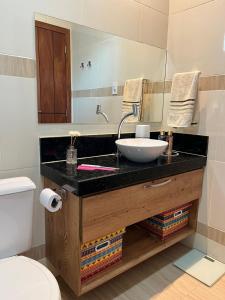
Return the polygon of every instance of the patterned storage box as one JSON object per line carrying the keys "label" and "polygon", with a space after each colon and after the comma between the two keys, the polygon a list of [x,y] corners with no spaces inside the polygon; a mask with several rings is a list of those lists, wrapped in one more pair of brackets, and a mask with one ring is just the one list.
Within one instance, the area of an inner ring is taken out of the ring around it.
{"label": "patterned storage box", "polygon": [[122,256],[122,245],[123,235],[125,232],[125,228],[122,229],[98,239],[84,244],[81,247],[81,283],[87,280],[91,277],[107,268],[112,265],[121,260]]}
{"label": "patterned storage box", "polygon": [[152,233],[155,234],[160,237],[160,239],[164,240],[170,236],[183,228],[188,225],[190,211],[191,203],[182,206],[162,213],[139,223],[140,225],[148,230]]}

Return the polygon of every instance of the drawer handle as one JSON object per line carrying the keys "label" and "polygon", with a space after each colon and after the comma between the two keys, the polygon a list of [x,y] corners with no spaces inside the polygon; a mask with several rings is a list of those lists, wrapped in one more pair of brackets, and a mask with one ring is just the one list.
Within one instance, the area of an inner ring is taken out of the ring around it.
{"label": "drawer handle", "polygon": [[110,243],[110,241],[106,241],[100,244],[95,247],[95,251],[98,252],[101,250],[102,250],[108,247]]}
{"label": "drawer handle", "polygon": [[183,210],[180,210],[174,213],[174,218],[176,218],[180,216],[181,214],[182,216]]}
{"label": "drawer handle", "polygon": [[163,186],[170,183],[172,180],[173,179],[169,179],[161,183],[155,184],[150,184],[144,185],[144,189],[153,188],[155,188]]}

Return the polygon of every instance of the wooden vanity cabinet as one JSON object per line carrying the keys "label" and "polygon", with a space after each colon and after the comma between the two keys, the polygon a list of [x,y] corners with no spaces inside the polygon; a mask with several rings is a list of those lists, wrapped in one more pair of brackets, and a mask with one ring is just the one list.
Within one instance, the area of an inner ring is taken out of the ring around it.
{"label": "wooden vanity cabinet", "polygon": [[[194,233],[196,229],[199,200],[201,196],[203,173],[203,169],[193,171],[157,180],[143,183],[120,189],[83,198],[67,193],[63,201],[63,207],[59,212],[55,213],[46,212],[46,255],[48,259],[59,272],[61,276],[74,292],[77,296],[87,292],[145,260]],[[100,273],[88,281],[81,285],[80,278],[80,247],[82,243],[93,240],[112,232],[122,227],[128,227],[124,236],[123,251],[123,258],[120,262]],[[162,241],[135,225],[138,222],[165,211],[182,205],[191,202],[192,202],[189,221],[189,225],[166,240]],[[54,189],[59,189],[61,188],[45,177],[45,186]]]}

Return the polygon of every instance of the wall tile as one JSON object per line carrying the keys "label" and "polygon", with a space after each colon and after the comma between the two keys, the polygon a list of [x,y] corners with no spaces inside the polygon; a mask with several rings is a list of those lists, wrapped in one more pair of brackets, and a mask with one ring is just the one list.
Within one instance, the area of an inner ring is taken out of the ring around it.
{"label": "wall tile", "polygon": [[35,60],[13,56],[6,55],[0,54],[0,75],[16,76],[21,77],[33,78],[37,76],[36,75]]}
{"label": "wall tile", "polygon": [[139,38],[140,41],[149,44],[162,48],[166,48],[167,42],[167,36],[168,18],[167,16],[160,13],[150,8],[149,8],[142,6],[141,9],[140,33]]}
{"label": "wall tile", "polygon": [[206,225],[202,223],[198,222],[197,227],[197,232],[206,237],[224,246],[225,246],[225,232],[219,230]]}
{"label": "wall tile", "polygon": [[200,200],[199,210],[198,217],[198,221],[204,224],[209,225],[209,219],[210,207],[210,203],[212,187],[212,174],[211,169],[212,171],[212,166],[213,162],[208,160],[207,165],[207,167],[205,168],[203,184],[202,196]]}
{"label": "wall tile", "polygon": [[167,15],[168,15],[169,11],[169,0],[135,0],[135,1],[152,8],[157,10]]}
{"label": "wall tile", "polygon": [[[0,34],[1,37],[0,52],[6,54],[31,58],[35,58],[35,46],[34,13],[37,12],[57,18],[82,24],[83,20],[84,0],[64,0],[63,2],[59,0],[47,0],[49,1],[41,0],[37,1],[31,0],[30,1],[24,0],[17,1],[9,0],[1,0],[0,9],[0,17],[1,21]],[[8,34],[6,34],[6,28]]]}
{"label": "wall tile", "polygon": [[170,14],[171,14],[183,11],[184,10],[190,9],[198,6],[216,0],[170,0]]}
{"label": "wall tile", "polygon": [[223,163],[215,161],[213,165],[212,174],[211,173],[212,179],[212,190],[210,202],[210,204],[209,225],[212,227],[225,232],[224,211],[225,213],[225,187],[224,183],[225,173],[225,163]]}
{"label": "wall tile", "polygon": [[[224,74],[225,57],[224,44],[225,13],[224,4],[224,0],[219,0],[215,1],[211,1],[205,5],[202,5],[194,9],[187,10],[181,13],[169,16],[168,47],[168,67],[167,78],[170,79],[175,72],[182,72],[194,70],[199,70],[202,72],[202,76],[217,74]],[[211,19],[211,22],[206,21]]]}
{"label": "wall tile", "polygon": [[[204,236],[198,233],[184,241],[187,245],[196,248],[225,263],[225,247],[219,243],[225,242],[219,239],[225,231],[224,213],[225,209],[225,191],[224,187],[225,167],[225,158],[224,154],[225,146],[225,123],[224,119],[225,107],[225,98],[224,81],[223,76],[214,76],[201,78],[199,97],[199,125],[182,131],[209,135],[209,150],[207,167],[205,171],[202,196],[199,209],[198,221],[209,226],[211,231],[206,233],[211,236]],[[168,54],[167,77],[170,80],[175,72],[184,72],[198,69],[202,72],[202,76],[223,75],[225,62],[224,39],[225,17],[225,0],[214,0],[210,1],[202,0],[170,0],[170,12],[168,36]],[[215,232],[220,234],[214,238],[219,242],[215,242],[212,237]],[[168,105],[169,93],[166,98],[166,108]],[[166,111],[163,115],[167,116]]]}
{"label": "wall tile", "polygon": [[221,136],[217,136],[216,138],[216,142],[215,142],[213,147],[215,150],[215,160],[221,162],[225,162],[225,132],[220,132]]}
{"label": "wall tile", "polygon": [[20,77],[4,76],[0,76],[0,80],[1,100],[2,106],[0,110],[0,126],[1,148],[1,161],[0,170],[6,170],[31,167],[39,165],[38,143],[37,132],[37,111],[36,88],[36,79],[29,79]]}
{"label": "wall tile", "polygon": [[44,235],[45,228],[44,223],[45,225],[44,216],[44,209],[41,205],[39,201],[39,196],[42,189],[42,182],[41,182],[39,166],[36,168],[24,168],[12,170],[4,171],[0,171],[0,179],[15,177],[24,176],[28,177],[35,183],[36,187],[34,198],[33,219],[33,234],[32,247],[34,247],[45,243],[45,233]]}
{"label": "wall tile", "polygon": [[203,252],[212,257],[222,262],[223,263],[225,263],[225,255],[224,257],[225,250],[225,246],[222,245],[212,240],[208,239],[204,236],[198,233],[184,240],[182,243],[189,247],[198,249],[198,250]]}
{"label": "wall tile", "polygon": [[140,15],[140,4],[131,0],[126,0],[122,1],[118,0],[107,0],[109,1],[101,0],[85,0],[85,5],[84,18],[83,23],[88,26],[94,28],[107,32],[109,32],[132,39],[138,40],[138,27]]}
{"label": "wall tile", "polygon": [[225,91],[207,91],[205,92],[200,92],[199,95],[199,108],[200,116],[198,133],[213,136],[217,136],[221,135],[221,132],[225,132],[225,124],[224,120],[225,108]]}

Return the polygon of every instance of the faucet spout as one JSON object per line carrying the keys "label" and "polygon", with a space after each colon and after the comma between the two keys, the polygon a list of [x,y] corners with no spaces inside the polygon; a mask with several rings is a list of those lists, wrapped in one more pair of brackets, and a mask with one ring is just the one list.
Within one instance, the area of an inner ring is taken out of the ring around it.
{"label": "faucet spout", "polygon": [[124,122],[127,118],[131,116],[135,116],[135,118],[138,114],[138,106],[137,104],[133,104],[132,107],[132,112],[130,112],[124,115],[121,120],[118,127],[118,139],[120,139],[121,133],[121,129]]}
{"label": "faucet spout", "polygon": [[109,120],[107,115],[105,114],[107,113],[102,112],[101,107],[102,106],[98,104],[97,107],[96,112],[97,116],[98,114],[102,115],[107,123],[109,123]]}
{"label": "faucet spout", "polygon": [[[120,139],[121,135],[121,129],[124,122],[127,118],[131,116],[136,116],[134,117],[138,116],[139,109],[137,104],[133,104],[132,107],[132,111],[124,115],[121,120],[118,127],[117,139]],[[121,156],[120,155],[118,148],[117,149],[117,157]]]}

